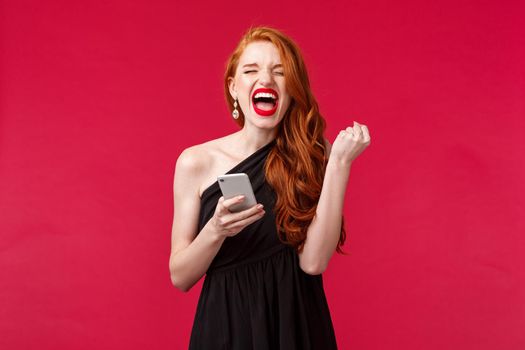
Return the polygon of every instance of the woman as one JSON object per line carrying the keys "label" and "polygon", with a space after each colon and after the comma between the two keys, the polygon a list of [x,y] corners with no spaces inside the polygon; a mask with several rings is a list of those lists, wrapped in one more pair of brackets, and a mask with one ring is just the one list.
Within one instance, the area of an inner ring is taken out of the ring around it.
{"label": "woman", "polygon": [[[322,274],[335,250],[340,251],[346,237],[342,212],[347,182],[352,162],[371,142],[367,126],[357,123],[341,131],[332,145],[323,137],[325,125],[310,87],[305,65],[298,46],[280,31],[266,27],[256,27],[247,31],[228,61],[225,74],[225,94],[232,116],[242,129],[237,132],[184,150],[177,160],[174,178],[174,212],[170,269],[172,284],[186,292],[206,273],[198,304],[189,345],[189,349],[337,349],[336,340],[323,288]],[[219,174],[247,172],[259,204],[240,212],[234,213],[227,210],[244,198],[224,199],[216,180]]]}

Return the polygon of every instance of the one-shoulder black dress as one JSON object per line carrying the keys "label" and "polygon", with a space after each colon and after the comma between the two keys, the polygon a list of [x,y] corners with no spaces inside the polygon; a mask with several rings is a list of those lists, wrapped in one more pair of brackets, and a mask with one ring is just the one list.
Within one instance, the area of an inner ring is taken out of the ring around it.
{"label": "one-shoulder black dress", "polygon": [[[264,217],[246,227],[235,236],[226,238],[207,271],[198,303],[188,349],[223,350],[295,350],[324,350],[337,349],[336,340],[331,318],[323,287],[322,275],[308,275],[300,268],[298,256],[295,250],[281,242],[278,237],[274,212],[275,193],[269,184],[265,181],[264,164],[268,154],[276,143],[274,139],[229,170],[226,174],[244,172],[249,176],[258,203],[262,203],[266,212]],[[201,200],[201,209],[199,217],[198,233],[214,214],[217,203],[222,194],[217,181],[203,192]]]}

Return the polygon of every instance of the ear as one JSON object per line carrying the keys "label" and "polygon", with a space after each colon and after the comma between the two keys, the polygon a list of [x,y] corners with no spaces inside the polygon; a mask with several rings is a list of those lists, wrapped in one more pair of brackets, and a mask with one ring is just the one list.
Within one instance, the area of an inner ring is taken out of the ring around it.
{"label": "ear", "polygon": [[235,91],[235,81],[233,77],[229,77],[228,80],[229,90],[230,94],[234,100],[237,98],[237,95]]}

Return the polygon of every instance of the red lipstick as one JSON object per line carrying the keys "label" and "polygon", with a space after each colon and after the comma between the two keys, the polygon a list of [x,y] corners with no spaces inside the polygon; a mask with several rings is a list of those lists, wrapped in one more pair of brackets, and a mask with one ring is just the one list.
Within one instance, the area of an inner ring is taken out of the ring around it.
{"label": "red lipstick", "polygon": [[[254,110],[258,115],[265,116],[272,116],[277,110],[279,103],[279,98],[278,94],[275,90],[268,88],[259,88],[254,91],[252,95],[252,105],[254,109]],[[255,97],[258,93],[262,93],[271,94],[274,99],[275,104],[273,108],[269,110],[264,110],[257,108],[256,104],[255,103]]]}

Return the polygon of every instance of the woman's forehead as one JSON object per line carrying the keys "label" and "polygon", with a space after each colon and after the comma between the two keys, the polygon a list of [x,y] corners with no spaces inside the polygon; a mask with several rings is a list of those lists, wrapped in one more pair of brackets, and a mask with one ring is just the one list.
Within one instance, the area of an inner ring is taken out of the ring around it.
{"label": "woman's forehead", "polygon": [[241,65],[245,64],[256,63],[266,63],[277,64],[281,63],[280,55],[278,49],[273,43],[265,41],[256,41],[247,45],[242,54],[239,61]]}

